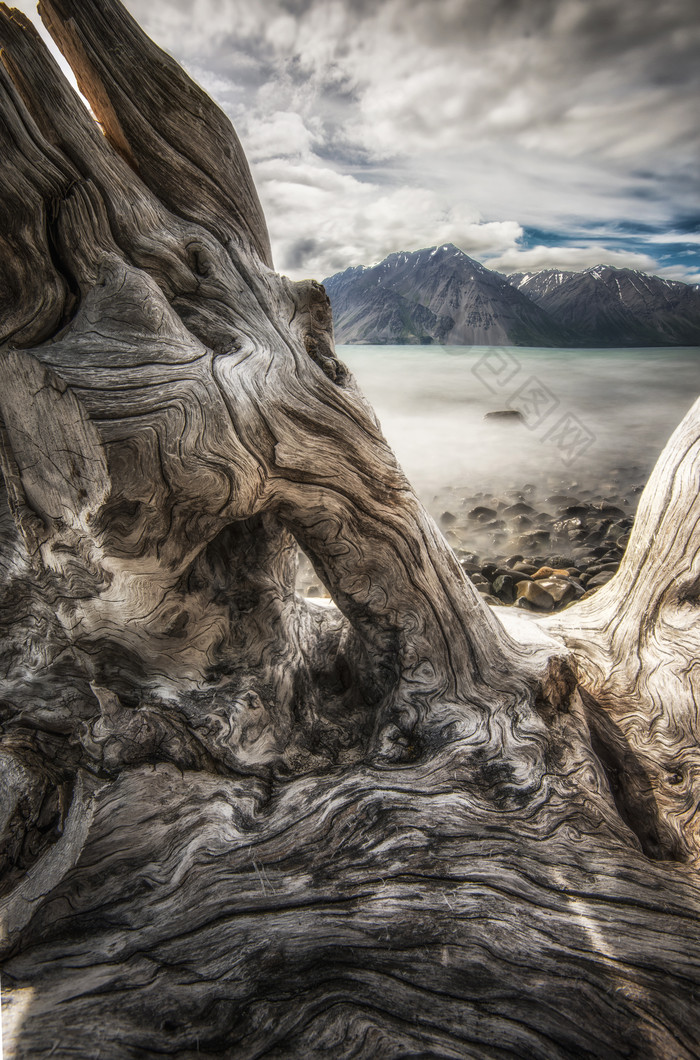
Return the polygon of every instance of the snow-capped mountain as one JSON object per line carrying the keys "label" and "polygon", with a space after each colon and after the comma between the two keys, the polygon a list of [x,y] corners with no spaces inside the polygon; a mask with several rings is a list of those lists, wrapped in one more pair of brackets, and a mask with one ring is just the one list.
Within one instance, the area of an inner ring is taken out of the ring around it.
{"label": "snow-capped mountain", "polygon": [[336,342],[378,344],[391,343],[556,346],[566,344],[570,337],[548,314],[501,276],[478,263],[451,243],[418,251],[394,253],[375,266],[350,268],[323,281],[332,303]]}
{"label": "snow-capped mountain", "polygon": [[663,346],[700,344],[700,290],[697,286],[664,279],[628,269],[600,265],[578,273],[555,272],[551,270],[530,276],[509,277],[521,293],[527,294],[563,327],[573,332],[577,345],[598,347],[613,346]]}
{"label": "snow-capped mountain", "polygon": [[451,243],[418,251],[393,253],[377,265],[352,267],[323,281],[333,307],[337,343],[389,344],[398,343],[468,345],[504,345],[590,347],[700,345],[700,287],[601,264],[578,273],[562,270],[548,270],[504,276],[481,265]]}
{"label": "snow-capped mountain", "polygon": [[535,301],[557,289],[560,285],[576,274],[571,271],[547,269],[536,272],[524,272],[507,275],[503,277],[519,290]]}

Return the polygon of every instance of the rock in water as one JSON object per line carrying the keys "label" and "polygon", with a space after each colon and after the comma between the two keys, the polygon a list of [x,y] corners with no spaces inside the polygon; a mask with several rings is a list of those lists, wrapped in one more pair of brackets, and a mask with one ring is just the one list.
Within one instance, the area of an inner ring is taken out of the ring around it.
{"label": "rock in water", "polygon": [[523,413],[516,409],[506,409],[504,410],[496,410],[487,412],[484,416],[484,420],[494,419],[509,422],[524,422]]}

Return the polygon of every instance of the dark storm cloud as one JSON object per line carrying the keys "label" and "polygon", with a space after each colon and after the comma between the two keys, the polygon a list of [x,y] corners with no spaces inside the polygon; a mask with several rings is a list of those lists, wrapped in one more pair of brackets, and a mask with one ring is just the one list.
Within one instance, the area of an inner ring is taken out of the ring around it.
{"label": "dark storm cloud", "polygon": [[[621,223],[659,237],[681,217],[697,215],[700,130],[696,117],[700,88],[700,3],[691,0],[255,0],[126,0],[127,7],[158,42],[171,51],[230,113],[249,156],[267,215],[279,267],[327,275],[333,263],[367,263],[393,250],[452,240],[477,257],[511,269],[538,263],[585,267],[605,253],[610,261],[654,268],[654,257],[620,238]],[[571,245],[570,235],[591,223],[611,241]],[[525,230],[553,232],[547,245],[532,246]]]}
{"label": "dark storm cloud", "polygon": [[306,262],[318,249],[318,241],[312,238],[305,238],[295,241],[290,247],[288,253],[289,269],[295,269],[303,268]]}

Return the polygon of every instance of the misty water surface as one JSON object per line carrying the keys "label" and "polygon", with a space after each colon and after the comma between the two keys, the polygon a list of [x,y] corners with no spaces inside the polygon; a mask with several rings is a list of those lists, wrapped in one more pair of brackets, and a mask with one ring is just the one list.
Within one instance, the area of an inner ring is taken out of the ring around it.
{"label": "misty water surface", "polygon": [[[700,349],[568,350],[470,347],[338,346],[338,355],[350,368],[378,414],[386,436],[408,476],[427,503],[450,487],[499,491],[532,482],[539,486],[558,483],[595,489],[614,468],[628,468],[631,482],[646,478],[668,438],[700,393]],[[519,407],[528,422],[483,419],[487,412]]]}

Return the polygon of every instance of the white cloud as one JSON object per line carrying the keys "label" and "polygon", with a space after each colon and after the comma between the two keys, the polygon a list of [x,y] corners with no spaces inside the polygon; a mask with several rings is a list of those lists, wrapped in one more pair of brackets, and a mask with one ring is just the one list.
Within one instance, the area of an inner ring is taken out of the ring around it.
{"label": "white cloud", "polygon": [[574,247],[564,246],[537,246],[526,249],[515,247],[494,258],[489,258],[486,264],[491,268],[508,273],[553,268],[578,271],[603,263],[619,267],[651,272],[656,271],[656,263],[653,257],[644,253],[613,250],[596,243],[585,246]]}
{"label": "white cloud", "polygon": [[665,279],[678,280],[690,284],[700,285],[700,269],[694,268],[689,268],[682,265],[675,265],[671,266],[658,268],[654,270],[655,274]]}
{"label": "white cloud", "polygon": [[522,237],[522,227],[515,221],[483,222],[471,211],[449,206],[434,191],[416,187],[383,187],[309,162],[292,165],[275,160],[258,166],[259,186],[267,215],[276,219],[275,250],[279,268],[294,278],[313,275],[322,278],[349,266],[379,261],[398,247],[410,250],[452,240],[475,257],[504,252]]}
{"label": "white cloud", "polygon": [[700,233],[682,233],[670,231],[662,233],[654,234],[648,237],[648,242],[654,244],[675,244],[700,245]]}
{"label": "white cloud", "polygon": [[665,278],[693,284],[700,283],[700,270],[680,264],[660,267],[652,255],[641,252],[620,250],[596,243],[580,246],[537,246],[529,248],[513,247],[494,257],[485,259],[484,263],[490,268],[508,274],[519,272],[531,272],[547,269],[560,269],[576,272],[604,263],[618,268],[627,268],[649,273]]}
{"label": "white cloud", "polygon": [[249,127],[246,139],[246,153],[250,164],[261,163],[270,159],[281,158],[288,160],[309,157],[314,133],[305,124],[302,118],[298,113],[287,111],[275,111],[263,117],[253,126]]}
{"label": "white cloud", "polygon": [[[629,262],[658,272],[652,248],[667,240],[650,238],[648,256],[598,244],[570,248],[569,232],[592,222],[609,226],[617,222],[673,229],[676,216],[698,214],[697,175],[700,139],[696,116],[700,84],[700,10],[696,0],[514,0],[502,3],[479,0],[255,0],[125,0],[128,8],[160,45],[170,50],[231,115],[248,156],[266,212],[276,261],[283,270],[321,276],[351,264],[372,261],[391,251],[452,241],[473,255],[503,262],[544,261],[569,268],[568,263]],[[524,250],[518,243],[523,226],[562,232],[561,246]]]}

